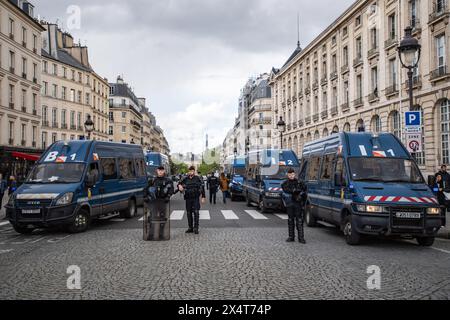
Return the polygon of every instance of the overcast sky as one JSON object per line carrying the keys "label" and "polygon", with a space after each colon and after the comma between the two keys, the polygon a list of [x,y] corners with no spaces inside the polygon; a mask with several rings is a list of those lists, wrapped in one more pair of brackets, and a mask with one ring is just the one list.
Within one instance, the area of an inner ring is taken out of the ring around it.
{"label": "overcast sky", "polygon": [[[270,71],[272,67],[281,67],[296,47],[297,37],[297,12],[300,13],[300,39],[303,48],[352,4],[354,0],[130,0],[30,0],[35,6],[35,13],[49,22],[56,22],[83,44],[89,47],[90,62],[96,72],[114,82],[120,73],[139,97],[146,97],[150,111],[154,113],[158,123],[164,130],[169,142],[172,152],[201,152],[204,146],[205,134],[209,134],[210,146],[222,144],[228,130],[233,126],[237,111],[240,90],[250,76]],[[80,28],[68,28],[68,23],[73,25],[72,13],[66,13],[72,4],[81,8]]]}

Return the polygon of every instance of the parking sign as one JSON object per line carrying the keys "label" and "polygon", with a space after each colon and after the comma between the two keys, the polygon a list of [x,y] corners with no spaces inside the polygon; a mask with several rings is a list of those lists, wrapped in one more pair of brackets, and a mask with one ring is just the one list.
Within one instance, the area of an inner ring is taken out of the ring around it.
{"label": "parking sign", "polygon": [[406,127],[419,127],[422,125],[421,116],[421,112],[419,111],[415,112],[406,112],[405,115]]}

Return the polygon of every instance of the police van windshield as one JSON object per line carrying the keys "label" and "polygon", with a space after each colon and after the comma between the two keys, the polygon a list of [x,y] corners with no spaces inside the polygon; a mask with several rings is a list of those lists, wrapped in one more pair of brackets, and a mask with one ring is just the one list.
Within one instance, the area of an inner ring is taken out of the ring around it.
{"label": "police van windshield", "polygon": [[350,158],[349,163],[351,175],[353,181],[369,181],[389,183],[393,183],[395,182],[420,184],[425,183],[415,162],[410,160],[395,158]]}
{"label": "police van windshield", "polygon": [[234,176],[244,176],[246,172],[246,169],[244,168],[240,168],[241,167],[237,168],[234,168]]}
{"label": "police van windshield", "polygon": [[[292,167],[284,166],[279,166],[277,170],[275,167],[265,167],[261,169],[261,174],[265,180],[266,179],[279,180],[287,179],[287,176],[288,172],[291,168]],[[296,171],[296,175],[298,175],[298,168],[292,168]]]}
{"label": "police van windshield", "polygon": [[27,180],[27,183],[76,183],[81,181],[85,167],[85,164],[79,163],[53,163],[49,164],[41,164],[34,167]]}

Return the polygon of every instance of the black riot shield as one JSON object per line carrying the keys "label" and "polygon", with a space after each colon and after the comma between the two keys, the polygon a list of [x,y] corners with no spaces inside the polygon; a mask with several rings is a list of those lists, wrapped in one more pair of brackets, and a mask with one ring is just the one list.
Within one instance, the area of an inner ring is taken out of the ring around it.
{"label": "black riot shield", "polygon": [[163,200],[158,199],[144,204],[143,236],[145,241],[166,241],[170,240],[170,203],[167,203]]}

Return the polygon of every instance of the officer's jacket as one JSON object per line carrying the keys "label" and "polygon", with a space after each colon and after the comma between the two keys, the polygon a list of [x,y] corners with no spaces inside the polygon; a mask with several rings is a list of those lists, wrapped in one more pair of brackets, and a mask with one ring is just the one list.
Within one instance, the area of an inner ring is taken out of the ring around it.
{"label": "officer's jacket", "polygon": [[290,207],[302,204],[306,199],[306,195],[307,189],[304,183],[296,179],[292,180],[288,180],[284,181],[281,187],[283,191],[282,196],[283,202],[286,207]]}
{"label": "officer's jacket", "polygon": [[219,179],[217,177],[213,176],[208,179],[208,186],[211,191],[217,191],[217,189],[219,185]]}
{"label": "officer's jacket", "polygon": [[185,190],[184,198],[187,200],[188,199],[198,199],[201,195],[203,199],[204,198],[206,197],[203,179],[198,176],[194,176],[191,178],[188,176],[183,179],[180,183],[180,185],[182,185]]}
{"label": "officer's jacket", "polygon": [[171,196],[175,193],[173,183],[169,178],[165,177],[158,177],[149,181],[149,185],[147,189],[146,196],[146,200],[157,200],[155,199],[169,201]]}

